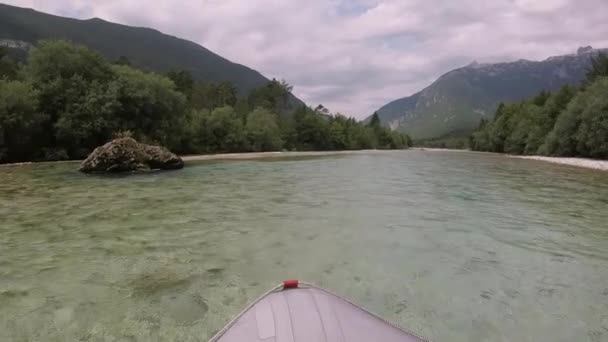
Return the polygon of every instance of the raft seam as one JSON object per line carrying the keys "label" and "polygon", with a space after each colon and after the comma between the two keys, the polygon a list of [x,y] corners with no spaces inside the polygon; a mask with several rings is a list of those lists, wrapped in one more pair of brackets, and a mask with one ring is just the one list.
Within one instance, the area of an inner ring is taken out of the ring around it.
{"label": "raft seam", "polygon": [[322,316],[318,306],[316,297],[314,291],[309,291],[314,303],[316,312],[317,312],[325,338],[325,342],[328,342],[328,335],[326,330],[325,325],[323,321],[323,316]]}
{"label": "raft seam", "polygon": [[289,314],[290,328],[292,336],[292,341],[297,342],[294,331],[294,326],[292,317],[292,313],[287,296],[285,296],[285,292],[281,292],[282,296],[285,300],[288,310]]}
{"label": "raft seam", "polygon": [[[341,339],[343,342],[347,341],[346,340],[342,326],[342,324],[330,300],[328,300],[328,305],[331,311],[336,319],[340,333]],[[328,296],[327,292],[323,294],[326,296]]]}

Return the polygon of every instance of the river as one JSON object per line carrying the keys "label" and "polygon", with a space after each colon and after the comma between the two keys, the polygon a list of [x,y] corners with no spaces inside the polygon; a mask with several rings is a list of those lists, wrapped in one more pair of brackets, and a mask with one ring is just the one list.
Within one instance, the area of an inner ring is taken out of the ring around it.
{"label": "river", "polygon": [[608,173],[482,153],[411,151],[357,153],[350,155],[263,160],[190,162],[184,170],[125,176],[94,176],[76,173],[77,163],[49,163],[0,167],[0,341],[204,341],[257,296],[284,279],[297,278],[310,281],[336,292],[400,325],[436,341],[608,341]]}

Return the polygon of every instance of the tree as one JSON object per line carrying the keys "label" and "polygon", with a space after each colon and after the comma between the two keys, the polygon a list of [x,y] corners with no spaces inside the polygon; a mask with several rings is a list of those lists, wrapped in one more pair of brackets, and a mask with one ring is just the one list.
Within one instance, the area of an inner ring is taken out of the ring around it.
{"label": "tree", "polygon": [[283,94],[291,93],[293,90],[293,86],[289,84],[286,80],[282,79],[279,83],[280,86],[283,90]]}
{"label": "tree", "polygon": [[468,138],[468,143],[469,147],[473,150],[483,151],[488,150],[488,136],[486,127],[491,123],[487,119],[481,118],[477,128],[474,131]]}
{"label": "tree", "polygon": [[[497,108],[494,118],[492,122],[481,121],[477,130],[472,135],[470,138],[470,147],[475,150],[498,152],[505,152],[505,145],[513,130],[515,123],[513,117],[517,116],[521,111],[521,104],[515,104],[507,105],[500,103]],[[508,143],[510,148],[514,148],[514,141],[510,140]]]}
{"label": "tree", "polygon": [[373,130],[368,127],[361,125],[357,125],[351,128],[353,145],[352,144],[351,149],[369,149],[376,148],[377,146],[376,138],[375,138]]}
{"label": "tree", "polygon": [[391,149],[393,145],[393,138],[390,129],[381,127],[379,128],[374,130],[375,135],[377,143],[377,144],[376,148],[383,149]]}
{"label": "tree", "polygon": [[537,96],[532,99],[532,103],[537,106],[541,106],[540,107],[544,106],[546,102],[549,98],[551,95],[551,93],[544,90],[541,90],[541,91]]}
{"label": "tree", "polygon": [[293,88],[283,80],[279,81],[273,79],[264,86],[257,88],[250,92],[248,99],[251,108],[263,107],[280,114],[286,114],[289,110],[289,100],[290,92]]}
{"label": "tree", "polygon": [[476,130],[478,131],[482,130],[488,125],[489,121],[487,119],[483,118],[481,118],[477,128]]}
{"label": "tree", "polygon": [[547,154],[565,156],[582,156],[596,158],[608,158],[608,100],[605,95],[608,91],[608,77],[597,77],[593,82],[575,95],[564,110],[560,112],[553,127],[540,151]]}
{"label": "tree", "polygon": [[187,71],[171,71],[165,76],[132,68],[124,55],[112,63],[86,48],[63,41],[44,41],[31,51],[26,65],[22,67],[9,61],[4,51],[0,50],[0,162],[48,159],[82,158],[94,148],[115,136],[117,132],[129,132],[135,138],[143,142],[163,145],[179,153],[265,151],[286,148],[312,150],[375,148],[400,148],[410,144],[409,137],[381,126],[377,115],[370,126],[338,114],[332,116],[324,106],[321,114],[303,105],[293,112],[292,88],[287,82],[274,80],[251,92],[247,98],[238,98],[236,88],[230,83],[210,84],[194,81]]}
{"label": "tree", "polygon": [[71,157],[80,158],[86,157],[91,150],[98,146],[103,144],[116,132],[120,130],[115,113],[120,110],[121,103],[118,100],[116,83],[111,85],[94,81],[88,84],[82,84],[87,87],[85,93],[66,105],[65,110],[60,116],[55,124],[56,138],[58,145],[63,147]]}
{"label": "tree", "polygon": [[530,132],[525,151],[526,154],[546,154],[546,137],[553,128],[558,115],[564,110],[575,94],[575,89],[567,85],[562,87],[559,91],[551,95],[545,102],[541,112],[534,118],[534,126],[530,128]]}
{"label": "tree", "polygon": [[281,133],[277,121],[276,114],[271,113],[268,109],[262,108],[257,108],[248,115],[247,118],[246,129],[249,145],[252,151],[256,152],[267,151],[276,151],[282,149],[283,142],[281,138]]}
{"label": "tree", "polygon": [[249,106],[248,102],[246,98],[239,98],[236,103],[234,107],[236,113],[238,117],[239,117],[244,121],[242,122],[246,122],[247,118],[247,116],[249,113]]}
{"label": "tree", "polygon": [[507,140],[512,133],[516,122],[514,119],[521,110],[522,103],[518,104],[512,104],[503,106],[501,111],[497,112],[498,118],[491,127],[490,140],[490,150],[494,152],[506,152],[505,144],[507,144]]}
{"label": "tree", "polygon": [[132,131],[137,139],[164,145],[172,149],[179,149],[182,142],[180,136],[184,129],[187,111],[185,95],[175,90],[175,85],[169,78],[153,73],[148,73],[125,66],[113,65],[112,70],[116,77],[114,84],[117,100],[120,104],[116,110],[114,118],[116,129]]}
{"label": "tree", "polygon": [[221,152],[241,152],[247,149],[247,139],[246,134],[242,120],[236,114],[232,107],[226,106],[214,109],[210,114],[206,127],[208,140],[206,143],[210,147],[212,151]]}
{"label": "tree", "polygon": [[[279,86],[278,97],[276,106],[275,110],[279,113],[285,113],[290,110],[290,97],[294,87],[282,78],[279,82]],[[272,79],[275,81],[277,80]]]}
{"label": "tree", "polygon": [[519,106],[515,107],[512,115],[510,119],[512,130],[506,135],[504,143],[504,151],[508,153],[519,154],[523,154],[527,149],[528,143],[538,145],[543,141],[538,142],[535,140],[529,140],[531,130],[538,125],[538,119],[541,113],[541,107],[535,104],[530,104],[526,103]]}
{"label": "tree", "polygon": [[391,146],[392,149],[403,149],[412,146],[412,141],[408,135],[406,134],[402,134],[396,131],[392,131],[392,136],[393,134],[392,141],[393,139]]}
{"label": "tree", "polygon": [[329,129],[329,133],[330,143],[331,149],[335,150],[339,150],[348,149],[350,144],[349,143],[349,139],[344,122],[339,118],[334,118],[331,122]]}
{"label": "tree", "polygon": [[132,66],[131,62],[130,61],[126,56],[122,55],[118,58],[118,59],[114,61],[114,64],[126,66]]}
{"label": "tree", "polygon": [[584,108],[580,114],[580,123],[577,131],[575,135],[576,144],[576,150],[578,155],[596,158],[608,158],[608,99],[605,94],[608,94],[608,77],[595,78],[597,79],[584,92],[580,93],[577,100],[584,103]]}
{"label": "tree", "polygon": [[185,128],[185,139],[184,150],[188,153],[208,153],[213,151],[210,145],[210,141],[212,141],[211,133],[208,124],[210,117],[210,111],[207,109],[193,109],[188,113]]}
{"label": "tree", "polygon": [[597,78],[602,77],[608,77],[608,56],[604,53],[599,53],[597,56],[591,59],[591,65],[587,72],[586,77],[586,85],[593,83]]}
{"label": "tree", "polygon": [[44,141],[38,139],[40,134],[43,130],[48,116],[42,113],[38,110],[37,93],[29,83],[20,81],[16,81],[0,80],[0,161],[4,162],[28,160],[34,159],[38,157],[38,153],[43,146]]}
{"label": "tree", "polygon": [[232,83],[228,82],[222,82],[217,86],[215,95],[216,99],[216,106],[220,107],[225,106],[229,106],[234,107],[237,102],[237,89]]}
{"label": "tree", "polygon": [[327,115],[331,115],[331,113],[329,109],[325,107],[321,104],[320,104],[313,110],[316,112],[320,114]]}
{"label": "tree", "polygon": [[[211,110],[220,107],[228,106],[235,107],[238,101],[236,86],[229,82],[223,82],[219,84],[214,84],[199,82],[195,82],[193,86],[190,101],[191,106],[198,109],[205,108]],[[247,107],[247,112],[250,110]]]}
{"label": "tree", "polygon": [[5,78],[11,80],[15,79],[17,75],[18,67],[17,63],[9,57],[7,49],[0,47],[0,79]]}
{"label": "tree", "polygon": [[501,103],[497,108],[493,122],[482,121],[469,140],[470,147],[475,150],[521,154],[546,154],[573,155],[577,153],[574,133],[578,130],[582,108],[587,106],[583,104],[573,104],[572,98],[576,93],[575,89],[565,86],[556,93],[552,94],[543,90],[530,100],[506,105]]}
{"label": "tree", "polygon": [[470,138],[469,145],[472,150],[479,151],[492,151],[491,147],[490,140],[489,130],[485,127],[480,130],[473,133]]}
{"label": "tree", "polygon": [[381,126],[381,121],[377,112],[374,112],[372,116],[368,125],[370,127],[376,128]]}
{"label": "tree", "polygon": [[170,71],[167,73],[167,77],[172,80],[175,85],[175,89],[185,95],[187,99],[191,99],[194,86],[194,80],[191,74],[188,71],[183,70],[179,71]]}
{"label": "tree", "polygon": [[110,64],[99,55],[81,46],[76,46],[64,41],[43,41],[30,52],[28,63],[25,69],[26,80],[37,90],[38,105],[49,115],[49,120],[44,130],[48,140],[47,145],[53,147],[68,147],[58,145],[56,137],[54,123],[58,122],[62,114],[70,112],[70,106],[75,103],[83,103],[89,90],[94,82],[101,86],[106,86],[114,76]]}
{"label": "tree", "polygon": [[306,107],[302,107],[296,111],[294,115],[295,125],[295,129],[297,133],[297,148],[300,150],[326,150],[331,148],[329,133],[329,122],[328,118],[324,117],[317,113]]}
{"label": "tree", "polygon": [[494,117],[494,121],[496,121],[501,117],[503,113],[505,108],[505,104],[502,102],[500,102],[497,107]]}
{"label": "tree", "polygon": [[109,63],[98,54],[91,51],[84,47],[59,40],[60,41],[41,41],[36,48],[32,49],[28,61],[27,70],[29,78],[34,82],[37,87],[60,80],[67,80],[77,77],[89,82],[94,80],[101,81],[107,81],[113,77]]}
{"label": "tree", "polygon": [[297,150],[298,144],[298,137],[296,129],[296,123],[294,115],[277,115],[277,122],[280,130],[281,138],[283,145],[283,149],[290,150]]}
{"label": "tree", "polygon": [[566,108],[568,104],[576,94],[576,89],[570,86],[566,85],[559,90],[556,94],[552,95],[545,105],[549,117],[551,121],[551,126],[554,124],[555,120],[561,111],[562,111]]}

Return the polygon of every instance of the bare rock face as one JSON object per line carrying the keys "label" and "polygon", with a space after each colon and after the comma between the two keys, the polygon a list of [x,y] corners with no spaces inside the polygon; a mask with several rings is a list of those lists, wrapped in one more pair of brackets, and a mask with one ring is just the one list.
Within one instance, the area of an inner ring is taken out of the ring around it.
{"label": "bare rock face", "polygon": [[178,156],[171,152],[167,149],[163,147],[159,146],[154,146],[150,145],[140,144],[147,159],[147,165],[152,169],[179,169],[183,168],[184,164],[183,160]]}
{"label": "bare rock face", "polygon": [[172,153],[164,147],[142,144],[131,138],[119,138],[98,147],[84,160],[80,166],[79,171],[86,173],[101,172],[112,173],[156,169],[181,169],[184,165],[183,160],[178,156]]}

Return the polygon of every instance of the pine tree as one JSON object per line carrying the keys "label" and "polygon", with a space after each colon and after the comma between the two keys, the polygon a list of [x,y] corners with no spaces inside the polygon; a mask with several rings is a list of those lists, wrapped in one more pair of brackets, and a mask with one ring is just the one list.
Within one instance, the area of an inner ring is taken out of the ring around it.
{"label": "pine tree", "polygon": [[381,126],[381,122],[379,116],[377,112],[374,112],[368,126],[371,127],[375,127],[373,128],[379,127]]}

